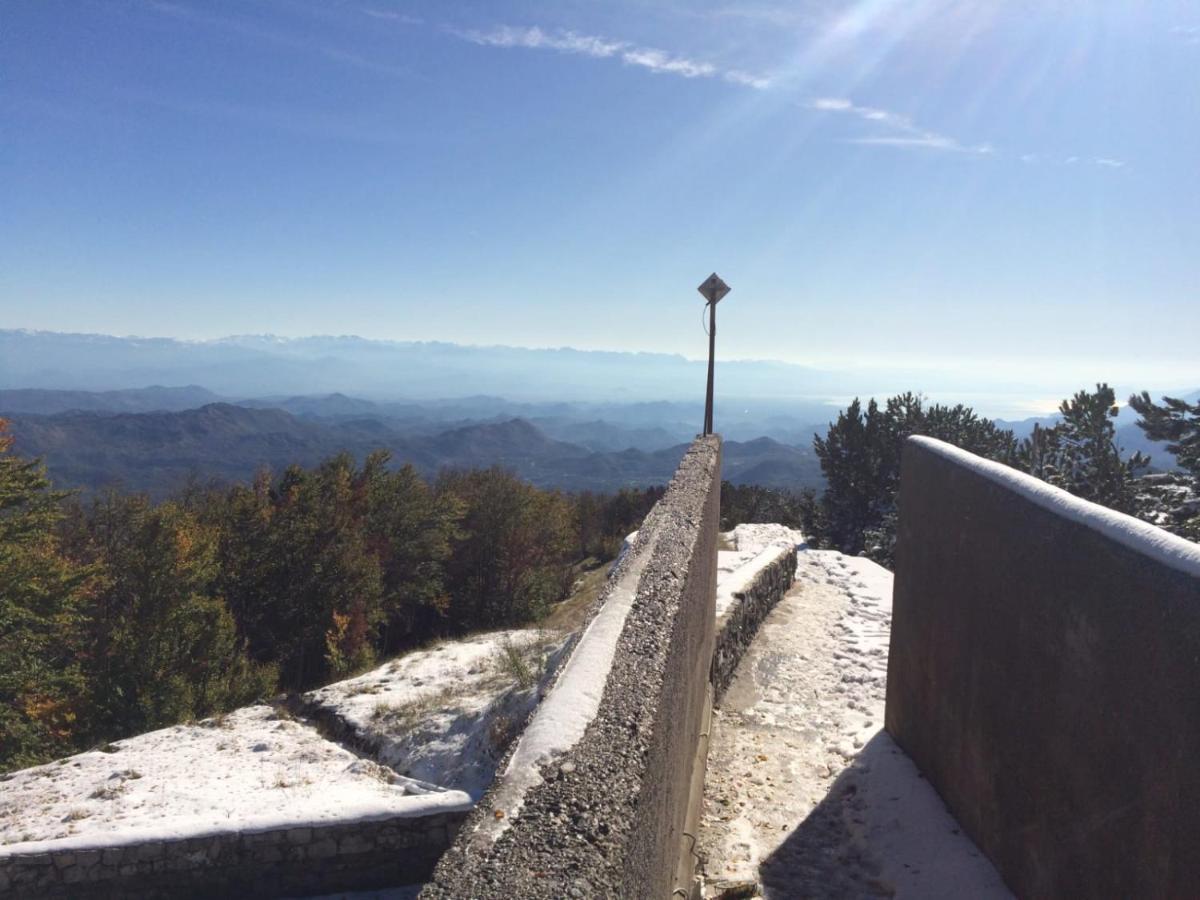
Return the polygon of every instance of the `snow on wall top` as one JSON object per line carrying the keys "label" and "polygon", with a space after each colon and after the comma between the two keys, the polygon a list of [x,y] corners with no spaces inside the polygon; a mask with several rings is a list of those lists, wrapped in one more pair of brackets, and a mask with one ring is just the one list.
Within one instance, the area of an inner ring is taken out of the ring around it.
{"label": "snow on wall top", "polygon": [[771,565],[783,555],[793,552],[804,539],[800,531],[776,524],[742,524],[721,536],[736,549],[719,551],[716,597],[716,614],[719,619],[735,606],[737,594],[745,591],[763,569]]}
{"label": "snow on wall top", "polygon": [[552,691],[542,700],[507,763],[492,802],[494,807],[504,812],[504,818],[484,820],[478,831],[494,841],[506,830],[521,807],[528,791],[543,781],[539,769],[541,765],[575,746],[597,714],[622,631],[634,602],[641,573],[655,545],[656,538],[649,536],[632,546],[614,576],[602,607],[583,632]]}
{"label": "snow on wall top", "polygon": [[909,441],[934,454],[962,466],[999,485],[1011,490],[1039,506],[1066,519],[1089,528],[1135,551],[1192,577],[1200,577],[1200,546],[1126,514],[1092,503],[1003,464],[984,459],[947,443],[924,436],[912,436]]}
{"label": "snow on wall top", "polygon": [[779,559],[795,552],[795,547],[773,545],[761,550],[747,561],[728,573],[719,571],[716,592],[716,617],[720,618],[736,605],[738,594],[744,593],[760,573]]}
{"label": "snow on wall top", "polygon": [[60,850],[106,847],[156,840],[192,838],[215,833],[258,831],[464,810],[471,808],[470,796],[399,776],[328,741],[309,726],[280,716],[271,706],[258,705],[193,725],[180,725],[125,739],[95,750],[4,776],[0,783],[0,856]]}
{"label": "snow on wall top", "polygon": [[727,536],[731,539],[738,551],[748,551],[755,552],[769,546],[796,547],[804,541],[803,534],[798,530],[780,524],[744,523],[736,526]]}

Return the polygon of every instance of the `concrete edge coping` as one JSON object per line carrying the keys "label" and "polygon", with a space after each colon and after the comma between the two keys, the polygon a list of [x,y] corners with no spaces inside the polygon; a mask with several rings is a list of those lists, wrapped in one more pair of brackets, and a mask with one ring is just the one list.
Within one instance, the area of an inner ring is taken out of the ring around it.
{"label": "concrete edge coping", "polygon": [[1125,547],[1192,577],[1200,578],[1200,544],[1194,543],[1134,517],[1085,500],[1004,464],[982,458],[945,442],[925,436],[912,436],[907,439],[909,445],[961,466],[1003,488],[1010,490],[1039,507],[1065,519],[1088,528]]}
{"label": "concrete edge coping", "polygon": [[10,860],[18,862],[25,857],[126,848],[152,844],[179,844],[197,840],[206,840],[275,833],[283,834],[296,829],[346,828],[358,825],[391,821],[412,824],[445,815],[466,815],[475,804],[468,800],[436,805],[426,805],[412,811],[387,810],[370,813],[356,813],[352,810],[346,815],[328,819],[277,820],[234,827],[208,826],[189,832],[157,830],[148,827],[117,832],[99,833],[0,846],[0,865]]}

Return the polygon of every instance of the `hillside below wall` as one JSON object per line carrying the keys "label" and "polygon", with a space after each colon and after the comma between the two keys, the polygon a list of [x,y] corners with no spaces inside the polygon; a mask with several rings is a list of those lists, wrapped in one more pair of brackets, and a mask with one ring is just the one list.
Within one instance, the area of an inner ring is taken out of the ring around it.
{"label": "hillside below wall", "polygon": [[[603,692],[596,713],[573,745],[537,766],[539,776],[516,805],[500,806],[516,773],[505,769],[472,813],[422,893],[422,898],[668,898],[685,842],[684,832],[707,700],[712,653],[720,488],[720,438],[698,438],[684,458],[663,499],[654,507],[611,581],[594,624],[617,591],[635,591],[607,673],[598,673]],[[572,676],[573,657],[509,758],[520,758],[538,725],[538,717]],[[588,653],[594,635],[589,625],[573,654]]]}
{"label": "hillside below wall", "polygon": [[1200,881],[1200,702],[1200,547],[929,439],[910,439],[904,447],[885,727],[910,756],[1019,897],[1080,897],[1193,896]]}

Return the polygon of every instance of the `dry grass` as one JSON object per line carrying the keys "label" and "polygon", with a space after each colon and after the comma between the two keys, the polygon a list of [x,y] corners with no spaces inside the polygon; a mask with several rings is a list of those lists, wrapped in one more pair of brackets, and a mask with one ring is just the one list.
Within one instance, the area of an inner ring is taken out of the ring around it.
{"label": "dry grass", "polygon": [[120,796],[125,790],[124,783],[125,782],[121,781],[113,785],[105,785],[97,788],[89,795],[89,799],[108,800],[113,800]]}
{"label": "dry grass", "polygon": [[447,706],[447,702],[455,693],[453,688],[447,687],[406,702],[394,703],[380,701],[372,712],[371,717],[374,722],[384,725],[405,728],[410,728],[434,709]]}
{"label": "dry grass", "polygon": [[577,630],[583,626],[593,605],[606,585],[608,573],[611,563],[604,563],[582,572],[576,582],[576,586],[568,598],[555,605],[542,624],[546,630],[561,632],[568,632]]}
{"label": "dry grass", "polygon": [[540,678],[544,670],[544,658],[542,652],[542,645],[540,641],[525,645],[517,645],[510,639],[505,639],[500,644],[496,657],[497,665],[500,671],[509,679],[516,682],[521,689],[532,687]]}

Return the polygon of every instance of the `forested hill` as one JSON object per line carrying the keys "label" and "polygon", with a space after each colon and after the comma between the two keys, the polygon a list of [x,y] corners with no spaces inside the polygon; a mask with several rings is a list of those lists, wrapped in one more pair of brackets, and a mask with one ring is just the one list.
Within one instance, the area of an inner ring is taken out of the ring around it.
{"label": "forested hill", "polygon": [[[633,449],[597,452],[577,444],[554,439],[528,421],[518,418],[420,430],[380,418],[342,417],[335,421],[296,416],[283,410],[214,403],[196,409],[116,414],[75,411],[46,415],[3,413],[9,419],[17,453],[43,458],[56,485],[89,489],[112,486],[164,496],[193,477],[201,481],[246,481],[263,465],[278,471],[293,463],[308,466],[343,450],[360,459],[378,448],[390,451],[396,463],[410,463],[429,476],[444,468],[507,467],[537,486],[601,490],[666,483],[683,455],[685,443],[652,451]],[[761,438],[745,442],[728,441],[723,452],[726,478],[734,483],[793,488],[820,483],[819,466],[811,450]]]}

